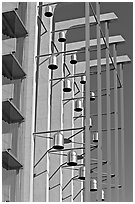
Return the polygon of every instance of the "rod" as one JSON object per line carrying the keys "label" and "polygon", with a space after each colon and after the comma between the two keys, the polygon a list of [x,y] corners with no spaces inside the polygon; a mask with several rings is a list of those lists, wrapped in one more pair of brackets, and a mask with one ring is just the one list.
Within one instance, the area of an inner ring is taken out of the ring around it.
{"label": "rod", "polygon": [[37,166],[46,155],[53,147],[52,147],[46,151],[37,162],[34,166],[34,168]]}
{"label": "rod", "polygon": [[72,196],[71,194],[67,196],[63,198],[61,199],[64,200]]}
{"label": "rod", "polygon": [[[85,112],[86,107],[85,109],[85,84],[83,85],[82,83],[82,98],[83,96],[82,102],[84,105],[82,112],[83,115],[87,114]],[[82,134],[82,138],[81,139],[82,143],[82,147],[84,147],[85,143],[85,131],[83,131]],[[82,190],[81,193],[81,202],[84,202],[84,190]],[[86,182],[81,182],[81,189],[84,189],[85,185],[84,187],[85,183]],[[82,118],[82,122],[81,120],[82,123],[82,126],[85,126],[85,118]],[[82,151],[82,155],[85,154],[85,150],[83,148]],[[82,163],[84,163],[84,159],[82,159]]]}
{"label": "rod", "polygon": [[[48,70],[48,80],[49,78],[48,83],[48,111],[47,115],[48,113],[47,117],[48,121],[47,127],[48,131],[48,135],[46,136],[51,137],[50,131],[51,129],[51,120],[52,104],[52,82],[50,82],[50,78],[51,80],[53,76],[53,72],[49,69]],[[50,162],[49,154],[47,151],[46,158],[46,165],[47,169],[46,178],[46,202],[49,202],[49,174],[50,168],[49,170]],[[52,30],[53,24],[52,20],[53,22],[53,18],[49,18],[49,22],[50,20],[49,25],[50,25],[49,29],[50,33]],[[49,52],[51,52],[51,48],[52,34],[50,34],[49,39]],[[47,140],[47,150],[50,149],[50,140]]]}
{"label": "rod", "polygon": [[125,146],[124,137],[124,94],[123,79],[123,66],[124,65],[120,64],[120,77],[122,85],[122,89],[120,91],[120,98],[121,110],[120,108],[121,114],[121,175],[122,191],[122,200],[124,203],[125,199],[125,149],[124,144]]}
{"label": "rod", "polygon": [[[81,130],[76,133],[72,132],[72,136],[68,137],[68,139],[70,139],[74,137],[78,134],[82,132],[84,130]],[[74,143],[73,139],[72,142]],[[73,133],[74,133],[74,134],[73,135]]]}
{"label": "rod", "polygon": [[[40,132],[32,133],[36,135],[37,133],[37,135],[40,134],[51,133],[61,131],[70,131],[73,129],[65,129],[61,130],[54,130],[50,131]],[[74,130],[78,130],[79,129],[80,130],[81,129],[85,130],[85,127],[81,127],[79,128],[74,128]],[[97,132],[97,130],[91,130],[91,132]],[[111,131],[115,130],[115,128],[111,128]],[[107,131],[107,129],[102,129],[102,131]],[[118,130],[121,130],[121,127],[118,127]],[[46,138],[46,137],[45,136],[45,138]]]}
{"label": "rod", "polygon": [[65,184],[65,185],[62,190],[63,192],[64,190],[70,183],[73,179],[78,177],[78,175],[73,177]]}
{"label": "rod", "polygon": [[[102,199],[102,108],[101,91],[101,52],[100,35],[100,23],[96,25],[97,39],[97,86],[98,92],[97,90],[98,98],[98,133],[99,137],[98,148],[98,172],[97,176],[98,180],[97,199],[99,201],[103,200]],[[99,23],[100,21],[100,3],[98,2],[96,2],[96,13],[98,21]]]}
{"label": "rod", "polygon": [[[75,113],[74,110],[74,101],[72,101],[72,113],[71,117],[72,127],[74,129],[75,128],[74,119],[73,118]],[[73,202],[74,190],[74,181],[72,178],[71,183],[71,193],[72,197],[71,195],[71,200],[69,201]],[[75,95],[75,79],[73,76],[72,81],[72,96],[74,99]],[[76,65],[73,64],[72,69],[73,69],[73,73],[72,73],[74,77],[76,70]],[[73,129],[72,132],[72,136],[68,138],[71,139],[71,137],[73,142],[74,142],[74,136],[77,134],[75,134]],[[71,172],[71,177],[74,178],[74,166],[73,169]],[[72,143],[71,144],[71,148],[74,148],[75,147],[74,143]]]}
{"label": "rod", "polygon": [[[64,97],[63,87],[63,83],[61,83],[61,122],[60,126],[62,130],[64,127],[64,105],[62,101],[63,101]],[[60,177],[60,193],[59,191],[60,195],[59,194],[60,198],[60,202],[62,202],[63,193],[62,190],[63,186],[62,188],[63,184],[63,170],[61,166],[59,173]],[[62,68],[61,69],[62,71],[61,76],[64,77],[64,54],[62,54],[61,59],[61,64]],[[61,44],[61,50],[64,51],[65,51],[65,44],[63,41]],[[60,166],[62,165],[63,161],[63,156],[61,151],[60,154],[61,152],[60,159]],[[61,133],[63,134],[63,130]]]}
{"label": "rod", "polygon": [[[111,130],[111,126],[110,109],[110,73],[109,69],[110,71],[109,60],[109,50],[108,52],[109,48],[109,24],[107,21],[105,24],[105,34],[107,46],[106,53],[106,81],[107,97],[106,96],[107,104],[107,162],[108,160],[107,167],[107,190],[106,201],[109,202],[111,201],[111,132],[110,128]],[[114,113],[115,115],[115,112]]]}
{"label": "rod", "polygon": [[[72,129],[74,128],[62,129],[53,130],[47,131],[36,132],[32,133],[35,135],[38,134],[36,135],[40,134],[51,133],[59,132],[60,130],[61,132],[64,131],[62,132],[67,131],[76,130],[80,130],[84,128],[85,127],[78,127],[76,128]],[[50,136],[49,135],[49,137],[50,137]]]}
{"label": "rod", "polygon": [[86,98],[85,102],[86,112],[86,120],[85,137],[85,169],[86,167],[85,174],[87,179],[85,181],[85,202],[89,202],[91,201],[89,189],[90,187],[90,160],[91,156],[90,145],[90,131],[89,127],[90,111],[90,77],[90,56],[89,47],[90,33],[89,16],[90,16],[89,3],[87,2],[85,2],[85,51],[86,69],[86,75],[87,79],[86,88]]}
{"label": "rod", "polygon": [[73,199],[74,201],[76,199],[79,194],[80,194],[83,189],[83,187],[75,196]]}
{"label": "rod", "polygon": [[[34,117],[34,132],[36,132],[37,128],[37,112],[38,96],[38,91],[39,79],[38,81],[39,77],[39,59],[37,59],[36,62],[36,70],[35,75],[36,73],[35,80],[35,100],[34,109],[35,107],[34,114],[35,114]],[[38,24],[37,37],[37,55],[40,55],[40,48],[41,40],[40,36],[41,32],[41,24]],[[33,134],[34,138],[34,151],[33,166],[33,174],[35,174],[34,163],[35,165],[36,149],[36,138]],[[41,18],[42,14],[42,9],[39,9],[38,13],[38,17],[39,15]],[[33,180],[33,201],[34,199],[34,188],[35,184]],[[40,3],[39,1],[39,5],[42,5],[41,1]]]}
{"label": "rod", "polygon": [[46,172],[48,170],[45,170],[37,174],[35,172],[34,177],[34,178],[39,176]]}
{"label": "rod", "polygon": [[117,55],[116,45],[114,43],[113,48],[114,62],[116,69],[114,71],[114,102],[115,116],[114,121],[115,119],[115,201],[118,202],[119,200],[119,193],[118,186],[119,182],[118,171],[118,101],[117,86],[117,63],[116,59]]}
{"label": "rod", "polygon": [[56,173],[57,173],[59,169],[67,163],[66,161],[65,163],[61,164],[50,177],[49,180],[51,180]]}

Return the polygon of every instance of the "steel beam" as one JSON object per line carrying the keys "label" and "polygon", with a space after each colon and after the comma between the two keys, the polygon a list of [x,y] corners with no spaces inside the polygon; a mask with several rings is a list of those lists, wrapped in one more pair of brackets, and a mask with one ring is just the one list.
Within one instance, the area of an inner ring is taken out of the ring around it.
{"label": "steel beam", "polygon": [[120,78],[122,86],[121,90],[120,91],[120,97],[121,111],[120,109],[121,113],[121,177],[122,193],[122,200],[124,203],[125,199],[125,149],[124,145],[125,147],[124,136],[124,94],[123,79],[123,64],[120,64]]}
{"label": "steel beam", "polygon": [[98,172],[97,176],[98,180],[97,181],[98,185],[97,194],[97,200],[100,201],[102,200],[102,106],[101,89],[101,52],[100,35],[100,3],[98,2],[96,2],[96,13],[99,24],[98,22],[96,30],[97,30],[97,83],[98,105],[98,133],[99,137],[98,148]]}
{"label": "steel beam", "polygon": [[91,201],[90,197],[90,160],[91,156],[90,145],[90,132],[89,128],[90,110],[90,76],[90,68],[89,70],[90,64],[90,56],[89,49],[90,31],[89,17],[90,15],[89,6],[89,2],[85,2],[85,38],[86,42],[85,47],[85,51],[86,69],[86,76],[87,80],[86,85],[86,99],[85,103],[86,111],[86,120],[85,137],[85,164],[86,172],[85,177],[86,175],[85,184],[85,202],[89,202]]}
{"label": "steel beam", "polygon": [[[65,21],[63,21],[56,23],[56,30],[53,32],[59,32],[65,30],[70,30],[75,28],[75,29],[78,28],[80,25],[81,27],[85,25],[85,18],[76,18],[78,19],[73,19]],[[112,12],[113,13],[109,13],[101,14],[100,17],[100,21],[102,22],[109,21],[113,21],[118,19],[118,17]],[[89,24],[91,25],[95,25],[96,23],[95,17],[93,16],[89,16]],[[76,26],[76,28],[74,27]]]}
{"label": "steel beam", "polygon": [[[69,51],[75,49],[79,49],[79,50],[84,47],[85,47],[85,41],[78,41],[80,42],[68,43],[66,45],[66,50]],[[109,39],[109,44],[121,43],[125,42],[124,38],[120,35],[116,35],[118,36],[110,36]],[[97,46],[97,39],[91,39],[89,42],[90,47]],[[101,45],[105,45],[103,38],[100,38],[100,43]]]}
{"label": "steel beam", "polygon": [[115,137],[115,201],[118,202],[119,200],[119,191],[118,187],[119,183],[118,170],[118,95],[117,90],[118,92],[117,87],[117,64],[116,57],[117,55],[116,46],[114,43],[113,48],[114,64],[116,68],[114,71],[114,110],[115,112],[114,117]]}
{"label": "steel beam", "polygon": [[109,57],[109,50],[108,52],[109,48],[109,24],[107,21],[105,24],[105,33],[106,41],[108,49],[106,49],[106,84],[107,96],[106,100],[107,98],[107,162],[108,160],[107,165],[107,188],[106,201],[109,202],[111,201],[111,129],[110,131],[111,126],[110,109],[110,74]]}

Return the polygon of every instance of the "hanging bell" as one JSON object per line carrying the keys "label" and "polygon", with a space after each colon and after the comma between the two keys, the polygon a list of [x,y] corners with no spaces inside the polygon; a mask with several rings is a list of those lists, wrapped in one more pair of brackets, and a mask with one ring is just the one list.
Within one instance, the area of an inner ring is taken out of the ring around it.
{"label": "hanging bell", "polygon": [[61,42],[65,42],[66,41],[65,32],[59,32],[59,36],[58,41]]}
{"label": "hanging bell", "polygon": [[93,135],[93,142],[98,142],[98,132],[94,132]]}
{"label": "hanging bell", "polygon": [[90,191],[97,191],[97,181],[95,179],[91,179],[90,184]]}
{"label": "hanging bell", "polygon": [[44,15],[47,17],[51,17],[53,15],[53,11],[52,6],[47,6],[45,7],[45,11]]}
{"label": "hanging bell", "polygon": [[68,160],[67,165],[72,166],[76,166],[77,164],[77,153],[74,151],[72,150],[68,152],[67,159]]}
{"label": "hanging bell", "polygon": [[94,92],[90,92],[90,101],[94,101],[95,99],[95,93]]}
{"label": "hanging bell", "polygon": [[102,201],[104,201],[105,195],[104,194],[104,190],[102,190]]}
{"label": "hanging bell", "polygon": [[52,55],[49,59],[49,63],[48,68],[54,70],[58,68],[57,61],[57,59],[56,55]]}
{"label": "hanging bell", "polygon": [[75,102],[75,106],[74,111],[79,112],[83,111],[82,110],[82,101],[79,99],[78,98]]}
{"label": "hanging bell", "polygon": [[85,84],[86,82],[86,77],[87,76],[83,75],[82,74],[80,82],[81,84]]}
{"label": "hanging bell", "polygon": [[90,116],[90,128],[92,128],[92,120]]}
{"label": "hanging bell", "polygon": [[55,135],[54,133],[53,140],[53,148],[56,149],[63,149],[64,147],[64,135],[59,132],[58,131]]}
{"label": "hanging bell", "polygon": [[72,54],[71,57],[70,63],[72,64],[76,64],[77,62],[77,55],[76,54]]}
{"label": "hanging bell", "polygon": [[79,175],[78,179],[83,180],[85,180],[85,166],[83,166],[79,168]]}
{"label": "hanging bell", "polygon": [[71,92],[72,91],[71,82],[69,79],[65,79],[64,82],[63,87],[63,91],[66,92]]}

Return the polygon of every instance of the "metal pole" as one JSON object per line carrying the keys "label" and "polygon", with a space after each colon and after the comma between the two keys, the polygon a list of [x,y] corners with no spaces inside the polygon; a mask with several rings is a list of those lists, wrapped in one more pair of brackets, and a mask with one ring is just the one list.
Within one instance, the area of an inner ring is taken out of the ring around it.
{"label": "metal pole", "polygon": [[110,115],[110,74],[109,57],[109,50],[108,52],[109,48],[109,24],[107,21],[105,24],[105,32],[106,42],[108,49],[106,49],[106,82],[107,98],[107,186],[106,201],[109,202],[111,201],[111,133],[110,129],[111,124]]}
{"label": "metal pole", "polygon": [[120,78],[122,86],[121,90],[120,91],[120,96],[121,112],[121,177],[122,193],[122,200],[124,203],[125,199],[125,149],[124,144],[125,146],[124,137],[124,94],[123,79],[123,66],[124,65],[120,64]]}
{"label": "metal pole", "polygon": [[[82,95],[83,99],[82,100],[83,106],[82,115],[85,115],[85,85],[82,84]],[[81,202],[84,202],[84,182],[81,182],[81,189],[83,189],[81,192]],[[83,148],[85,143],[84,137],[85,139],[85,131],[83,131],[82,134],[82,139],[81,137],[82,141],[81,139],[82,145]],[[82,119],[82,127],[85,126],[85,117],[80,118]],[[84,154],[84,149],[82,149],[82,154]],[[84,163],[84,159],[83,158],[82,163]]]}
{"label": "metal pole", "polygon": [[116,43],[115,45],[114,43],[113,48],[114,64],[116,68],[114,71],[114,107],[115,115],[114,113],[115,121],[115,126],[114,124],[115,130],[115,197],[117,203],[119,200],[119,191],[118,187],[119,183],[118,170],[118,95],[117,90],[118,92],[117,87],[117,65],[116,56],[117,58]]}
{"label": "metal pole", "polygon": [[[71,198],[71,202],[73,202],[74,194],[74,181],[72,178],[71,185],[71,196],[72,194]],[[74,127],[74,101],[72,101],[72,118],[71,119],[72,123],[72,127],[74,130],[75,125]],[[76,96],[74,95],[75,93],[75,86],[74,81],[75,83],[75,78],[72,78],[72,97]],[[74,166],[71,172],[71,176],[73,179],[74,176]],[[74,75],[76,70],[74,69],[76,69],[76,65],[73,65],[73,75]],[[74,148],[74,143],[72,143],[71,142],[71,147]],[[72,131],[72,135],[74,135],[74,131],[73,129]],[[74,138],[73,136],[72,141],[74,142]]]}
{"label": "metal pole", "polygon": [[[53,78],[52,77],[53,73],[52,70],[48,69],[48,79],[49,77],[48,84],[48,119],[47,130],[50,131],[51,129],[51,119],[52,103],[52,82],[49,81]],[[49,202],[49,167],[50,163],[49,152],[47,152],[46,157],[46,171],[47,169],[46,174],[46,202]],[[52,27],[52,22],[53,18],[51,17],[50,19],[49,17],[50,23],[49,22],[50,27],[50,31],[49,29],[50,34],[49,45],[49,52],[51,52],[51,48],[52,34],[51,35]],[[47,142],[47,150],[50,149],[50,139],[48,139]],[[47,137],[51,137],[51,134],[49,133],[48,132]]]}
{"label": "metal pole", "polygon": [[[64,106],[63,101],[64,97],[63,86],[63,81],[61,81],[61,123],[60,128],[63,129],[64,127]],[[63,179],[63,175],[62,166],[60,169],[59,175],[60,173],[60,202],[62,202],[62,191],[63,193],[62,189]],[[62,72],[62,77],[64,77],[64,54],[62,54],[62,58],[61,62],[62,66],[61,68]],[[62,152],[60,152],[61,156],[60,154],[60,165],[64,164],[63,163],[63,157]],[[63,50],[64,52],[65,46],[64,41],[61,45],[62,52]],[[62,132],[61,132],[62,134],[64,133]]]}
{"label": "metal pole", "polygon": [[100,36],[100,3],[98,2],[96,2],[96,10],[97,18],[99,23],[97,25],[97,83],[98,105],[98,132],[99,136],[98,149],[98,176],[97,174],[98,182],[97,180],[98,184],[97,199],[99,201],[103,200],[102,199],[102,107],[101,90],[101,53]]}
{"label": "metal pole", "polygon": [[[34,109],[35,107],[34,114],[34,132],[36,132],[37,128],[37,111],[38,95],[38,90],[39,80],[38,82],[39,76],[39,59],[37,59],[36,62],[36,70],[35,75],[36,73],[35,80],[35,100]],[[40,38],[41,30],[41,23],[38,23],[37,39],[37,55],[40,55],[40,48],[41,36]],[[36,147],[36,139],[35,135],[33,135],[34,139],[34,151],[33,166],[33,177],[35,173],[34,163],[35,164]],[[38,11],[38,14],[41,18],[42,16],[42,7],[40,7]],[[33,181],[33,202],[34,200],[34,179]],[[39,5],[42,5],[41,1],[40,3],[39,1]]]}
{"label": "metal pole", "polygon": [[90,112],[90,56],[89,47],[90,33],[89,18],[90,14],[89,9],[89,2],[85,2],[85,37],[86,41],[85,50],[86,70],[86,76],[87,80],[86,85],[86,99],[85,103],[86,109],[86,120],[85,137],[85,165],[86,171],[85,188],[85,202],[90,202],[91,199],[90,198],[90,164],[91,153],[90,148],[90,132],[89,128]]}

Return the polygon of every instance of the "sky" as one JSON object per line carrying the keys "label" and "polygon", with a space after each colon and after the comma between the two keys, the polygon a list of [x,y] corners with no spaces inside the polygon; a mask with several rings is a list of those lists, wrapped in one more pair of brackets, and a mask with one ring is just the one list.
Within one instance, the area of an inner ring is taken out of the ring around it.
{"label": "sky", "polygon": [[[118,55],[122,55],[127,54],[131,60],[131,63],[129,64],[124,65],[124,109],[125,117],[124,121],[125,135],[125,161],[126,183],[126,193],[125,197],[128,202],[133,200],[133,62],[132,64],[133,56],[133,3],[131,2],[101,2],[101,14],[104,13],[114,12],[118,17],[118,20],[112,23],[109,30],[110,34],[110,36],[117,35],[122,35],[126,42],[118,47]],[[81,2],[77,3],[73,3],[69,2],[66,6],[62,4],[57,8],[55,15],[55,20],[58,21],[67,20],[72,18],[76,18],[84,16],[84,3]],[[72,34],[72,39],[73,41],[77,40],[79,33],[84,39],[84,32],[83,34],[81,30],[79,31],[78,29],[78,33],[74,33],[74,37],[72,33],[68,33],[67,39],[70,43],[71,36]]]}

